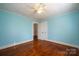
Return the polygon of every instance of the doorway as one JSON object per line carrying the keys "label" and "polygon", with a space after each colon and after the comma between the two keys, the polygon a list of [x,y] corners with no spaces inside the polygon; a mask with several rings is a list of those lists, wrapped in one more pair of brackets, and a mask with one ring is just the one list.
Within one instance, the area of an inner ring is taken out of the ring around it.
{"label": "doorway", "polygon": [[34,23],[33,26],[33,40],[38,40],[38,23]]}
{"label": "doorway", "polygon": [[37,23],[33,23],[33,40],[39,40],[37,39],[47,40],[48,38],[48,25],[47,21],[43,21],[45,22]]}

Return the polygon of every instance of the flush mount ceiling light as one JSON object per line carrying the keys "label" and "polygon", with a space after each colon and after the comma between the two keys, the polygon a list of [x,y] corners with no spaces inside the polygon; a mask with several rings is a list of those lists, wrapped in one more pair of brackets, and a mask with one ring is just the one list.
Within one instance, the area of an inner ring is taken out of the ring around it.
{"label": "flush mount ceiling light", "polygon": [[42,14],[40,13],[44,12],[46,7],[45,4],[41,3],[36,3],[33,8],[35,13]]}

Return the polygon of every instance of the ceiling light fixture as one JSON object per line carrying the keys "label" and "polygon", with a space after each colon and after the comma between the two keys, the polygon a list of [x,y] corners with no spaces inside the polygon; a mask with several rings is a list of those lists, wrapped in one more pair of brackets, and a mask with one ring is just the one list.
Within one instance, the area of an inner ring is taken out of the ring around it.
{"label": "ceiling light fixture", "polygon": [[34,5],[34,8],[33,8],[36,13],[41,14],[43,11],[44,13],[45,5],[42,3],[38,3]]}

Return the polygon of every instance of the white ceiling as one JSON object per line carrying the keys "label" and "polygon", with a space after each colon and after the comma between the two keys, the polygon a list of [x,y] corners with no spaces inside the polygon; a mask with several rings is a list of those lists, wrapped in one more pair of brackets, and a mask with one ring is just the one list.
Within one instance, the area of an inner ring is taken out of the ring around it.
{"label": "white ceiling", "polygon": [[[55,15],[68,12],[78,9],[79,11],[79,7],[76,5],[79,5],[79,4],[73,4],[69,3],[71,4],[67,3],[44,3],[46,6],[46,8],[44,12],[40,14],[34,13],[33,9],[34,3],[7,3],[1,4],[0,2],[0,9],[9,11],[19,13],[23,15],[31,17],[38,21],[41,20],[42,20],[48,17],[48,16]],[[76,6],[77,6],[77,7],[76,8]]]}

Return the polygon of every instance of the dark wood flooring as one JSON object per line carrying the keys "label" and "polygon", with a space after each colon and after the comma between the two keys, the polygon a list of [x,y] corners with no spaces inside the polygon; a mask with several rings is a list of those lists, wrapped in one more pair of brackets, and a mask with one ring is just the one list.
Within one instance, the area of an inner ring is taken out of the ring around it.
{"label": "dark wood flooring", "polygon": [[44,40],[35,40],[37,41],[32,41],[28,42],[18,45],[4,49],[0,50],[0,56],[79,56],[79,49],[72,47],[59,44],[52,42]]}

